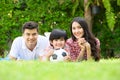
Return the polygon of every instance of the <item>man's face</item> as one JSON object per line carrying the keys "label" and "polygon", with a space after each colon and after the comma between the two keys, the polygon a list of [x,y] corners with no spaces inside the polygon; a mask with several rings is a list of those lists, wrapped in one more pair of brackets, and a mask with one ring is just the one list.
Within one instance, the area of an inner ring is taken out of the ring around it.
{"label": "man's face", "polygon": [[23,35],[25,42],[26,46],[30,49],[32,49],[36,46],[37,42],[38,34],[37,29],[25,29],[23,33]]}

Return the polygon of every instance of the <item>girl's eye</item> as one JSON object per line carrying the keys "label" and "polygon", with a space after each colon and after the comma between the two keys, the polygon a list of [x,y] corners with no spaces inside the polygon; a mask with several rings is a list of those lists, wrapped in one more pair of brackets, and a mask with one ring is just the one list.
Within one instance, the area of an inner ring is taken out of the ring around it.
{"label": "girl's eye", "polygon": [[55,39],[55,41],[58,41],[58,39]]}
{"label": "girl's eye", "polygon": [[61,38],[60,41],[64,41],[64,38]]}

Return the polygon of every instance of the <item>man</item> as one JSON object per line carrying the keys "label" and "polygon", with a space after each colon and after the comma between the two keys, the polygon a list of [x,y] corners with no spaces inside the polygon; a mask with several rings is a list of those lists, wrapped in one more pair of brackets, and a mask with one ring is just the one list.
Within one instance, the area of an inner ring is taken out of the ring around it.
{"label": "man", "polygon": [[18,37],[13,41],[9,55],[9,58],[12,60],[29,60],[42,59],[43,51],[48,45],[49,47],[49,42],[48,38],[47,38],[43,36],[38,34],[38,24],[32,21],[28,21],[30,22],[27,22],[23,25],[22,30],[22,36]]}

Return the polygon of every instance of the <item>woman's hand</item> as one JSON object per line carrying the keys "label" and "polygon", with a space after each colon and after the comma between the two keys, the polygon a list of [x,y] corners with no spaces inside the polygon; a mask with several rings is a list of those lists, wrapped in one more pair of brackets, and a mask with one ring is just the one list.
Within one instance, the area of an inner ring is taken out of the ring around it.
{"label": "woman's hand", "polygon": [[78,44],[81,45],[85,43],[86,42],[88,42],[84,39],[86,38],[79,38],[78,40]]}
{"label": "woman's hand", "polygon": [[78,43],[81,49],[81,52],[85,52],[86,44],[87,40],[86,42],[85,38],[79,38],[78,41]]}
{"label": "woman's hand", "polygon": [[79,38],[78,41],[78,43],[81,49],[80,53],[77,59],[77,61],[82,60],[85,52],[86,50],[87,56],[87,60],[91,59],[91,47],[89,43],[84,39],[86,38]]}

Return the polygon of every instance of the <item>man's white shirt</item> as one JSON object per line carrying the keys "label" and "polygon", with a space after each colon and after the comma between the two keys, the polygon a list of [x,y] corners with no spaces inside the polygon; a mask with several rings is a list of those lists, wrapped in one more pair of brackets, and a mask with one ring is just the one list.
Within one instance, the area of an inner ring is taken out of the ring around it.
{"label": "man's white shirt", "polygon": [[44,49],[51,44],[49,44],[49,39],[41,35],[39,35],[37,41],[37,45],[36,46],[33,50],[33,51],[30,50],[26,47],[24,39],[21,35],[21,37],[14,38],[16,39],[14,40],[12,45],[11,48],[9,55],[14,57],[18,59],[25,60],[33,60],[38,59],[38,57],[43,55],[44,53]]}

